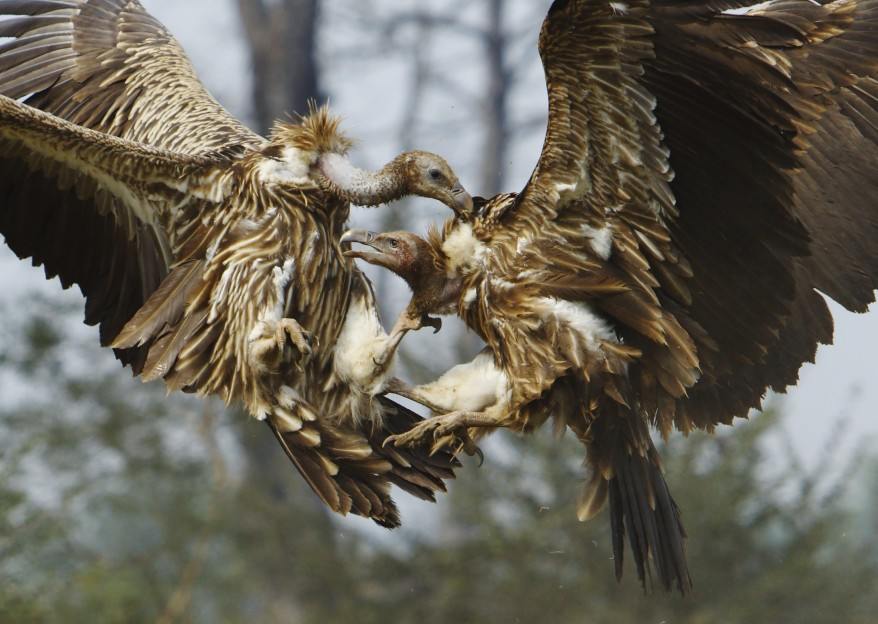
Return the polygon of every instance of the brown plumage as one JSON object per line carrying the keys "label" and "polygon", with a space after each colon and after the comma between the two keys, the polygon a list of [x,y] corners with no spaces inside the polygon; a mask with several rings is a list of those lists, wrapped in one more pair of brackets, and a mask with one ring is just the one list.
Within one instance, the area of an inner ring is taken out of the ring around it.
{"label": "brown plumage", "polygon": [[439,199],[458,211],[473,203],[442,158],[423,152],[404,153],[376,174],[355,169],[345,157],[351,142],[339,131],[338,121],[322,108],[295,124],[279,124],[267,140],[251,132],[226,113],[205,91],[176,41],[134,0],[0,0],[0,13],[19,16],[1,23],[0,75],[0,231],[16,254],[45,266],[47,277],[59,276],[65,287],[77,283],[86,298],[86,322],[100,325],[101,341],[145,380],[163,378],[170,389],[217,395],[227,402],[242,402],[251,415],[267,421],[282,447],[312,488],[336,512],[364,515],[387,527],[400,522],[388,489],[391,483],[427,500],[453,475],[453,457],[383,448],[384,439],[417,423],[418,416],[389,400],[375,397],[387,382],[389,366],[376,367],[369,356],[382,350],[388,337],[380,326],[370,285],[337,242],[345,228],[351,200],[372,205],[413,193]]}
{"label": "brown plumage", "polygon": [[441,250],[445,274],[461,280],[458,314],[488,343],[487,353],[408,394],[451,414],[435,417],[394,440],[400,445],[448,435],[468,427],[499,427],[528,432],[553,415],[585,444],[592,477],[581,499],[580,517],[590,518],[609,500],[617,576],[622,572],[624,535],[628,537],[639,577],[645,582],[650,558],[661,586],[690,589],[680,514],[668,491],[648,429],[650,424],[663,433],[715,428],[760,406],[764,392],[794,384],[801,364],[812,360],[818,345],[832,340],[832,320],[819,290],[854,311],[865,311],[878,285],[878,175],[878,3],[874,0],[775,0],[752,7],[735,0],[711,0],[706,2],[557,0],[549,11],[539,42],[549,90],[549,126],[541,158],[523,193],[478,201],[475,214],[450,221],[423,260],[430,267]]}

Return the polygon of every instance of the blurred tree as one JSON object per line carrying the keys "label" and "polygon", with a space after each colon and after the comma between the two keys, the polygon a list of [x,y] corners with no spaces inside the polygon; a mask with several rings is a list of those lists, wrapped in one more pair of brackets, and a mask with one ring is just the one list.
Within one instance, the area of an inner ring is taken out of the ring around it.
{"label": "blurred tree", "polygon": [[789,623],[872,623],[878,604],[878,540],[873,532],[859,541],[850,530],[852,518],[839,502],[851,476],[845,472],[834,482],[828,481],[828,460],[804,479],[798,459],[789,456],[779,462],[765,452],[767,438],[780,435],[776,413],[768,413],[716,440],[703,435],[676,441],[666,451],[668,472],[690,533],[689,554],[696,592],[686,600],[674,595],[643,595],[630,568],[621,586],[614,583],[606,518],[582,525],[575,520],[575,496],[581,474],[578,464],[579,450],[573,441],[559,442],[544,435],[529,439],[508,438],[500,458],[489,457],[483,469],[456,484],[442,520],[443,540],[416,541],[402,554],[384,552],[372,561],[382,572],[368,571],[369,577],[383,580],[372,585],[364,622],[382,622],[382,614],[393,613],[392,622],[425,624],[445,622],[532,622],[616,624],[650,622],[748,624],[756,622]]}
{"label": "blurred tree", "polygon": [[321,5],[320,0],[237,0],[238,7],[251,59],[253,99],[253,114],[260,132],[266,133],[276,119],[283,119],[289,114],[307,112],[308,99],[322,100],[317,61],[317,30]]}
{"label": "blurred tree", "polygon": [[[287,615],[345,605],[345,596],[319,584],[328,577],[344,582],[344,552],[348,546],[318,506],[306,503],[314,494],[292,485],[290,494],[279,499],[246,469],[248,454],[237,442],[240,432],[230,432],[231,420],[248,422],[213,403],[178,395],[166,396],[159,384],[143,385],[121,376],[89,331],[63,331],[50,320],[74,311],[42,297],[28,302],[29,317],[3,325],[0,353],[0,377],[6,398],[20,376],[42,390],[38,400],[3,401],[0,418],[0,622],[18,622],[52,613],[52,620],[68,622],[173,622],[198,616],[199,621],[291,621]],[[298,483],[285,462],[279,473]],[[251,423],[253,437],[266,437],[262,428]]]}
{"label": "blurred tree", "polygon": [[[443,507],[436,535],[403,530],[392,542],[371,542],[346,522],[330,522],[314,507],[277,499],[241,472],[242,456],[225,413],[184,397],[164,397],[160,386],[130,385],[102,365],[93,337],[53,326],[60,305],[51,299],[29,302],[30,318],[3,326],[0,378],[8,382],[23,374],[44,390],[40,399],[2,405],[0,421],[0,622],[288,622],[319,623],[548,622],[638,623],[872,623],[878,606],[878,539],[875,532],[851,530],[875,521],[873,515],[851,516],[844,496],[875,485],[872,481],[850,490],[852,472],[827,469],[831,454],[808,472],[794,456],[768,454],[781,433],[778,416],[770,412],[715,439],[700,435],[674,442],[665,451],[668,472],[690,532],[689,556],[696,587],[693,597],[643,595],[630,570],[620,586],[613,580],[606,518],[580,525],[575,519],[574,502],[582,474],[578,444],[541,434],[525,439],[510,436],[488,447],[487,463],[457,482]],[[854,456],[851,465],[875,465]],[[79,365],[70,366],[70,353],[78,354]]]}

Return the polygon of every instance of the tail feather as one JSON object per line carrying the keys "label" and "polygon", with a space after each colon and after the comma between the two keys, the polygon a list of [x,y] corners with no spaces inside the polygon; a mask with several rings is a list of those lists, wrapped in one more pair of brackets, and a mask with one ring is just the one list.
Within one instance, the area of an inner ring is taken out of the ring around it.
{"label": "tail feather", "polygon": [[435,501],[436,491],[446,491],[444,480],[454,478],[454,469],[461,465],[450,453],[439,453],[430,457],[424,449],[389,449],[382,444],[389,435],[407,430],[421,419],[417,414],[383,397],[377,397],[384,413],[384,427],[368,437],[360,431],[334,428],[326,423],[301,417],[285,419],[281,417],[297,407],[287,406],[276,414],[270,414],[266,421],[286,454],[315,493],[334,512],[344,515],[350,513],[369,518],[381,526],[394,528],[400,525],[400,516],[396,505],[390,495],[391,483],[422,500]]}
{"label": "tail feather", "polygon": [[692,589],[692,585],[685,554],[686,534],[679,509],[671,495],[664,477],[659,456],[649,436],[646,421],[639,418],[633,409],[610,400],[599,409],[595,419],[585,431],[576,427],[578,437],[586,444],[592,476],[579,502],[579,518],[584,521],[597,514],[605,503],[609,501],[612,545],[616,578],[620,580],[623,573],[626,536],[641,585],[647,590],[652,588],[653,574],[667,592],[676,587],[683,595]]}
{"label": "tail feather", "polygon": [[670,493],[662,472],[657,453],[653,447],[644,455],[623,453],[614,464],[614,474],[609,483],[609,499],[616,577],[621,580],[623,565],[624,549],[623,544],[626,532],[639,579],[645,588],[652,582],[647,560],[652,559],[653,568],[660,584],[668,592],[675,586],[683,595],[691,589],[692,584],[687,565],[684,546],[686,537],[679,510]]}

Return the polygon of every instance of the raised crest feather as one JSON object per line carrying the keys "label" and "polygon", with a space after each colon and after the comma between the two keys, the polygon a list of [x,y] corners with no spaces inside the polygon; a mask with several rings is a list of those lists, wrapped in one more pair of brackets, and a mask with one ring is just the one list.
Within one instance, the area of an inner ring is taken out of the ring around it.
{"label": "raised crest feather", "polygon": [[279,121],[274,124],[269,137],[272,144],[285,147],[293,147],[309,153],[332,153],[346,155],[355,143],[340,130],[342,122],[341,117],[332,114],[328,104],[318,106],[312,99],[309,103],[309,113],[302,116],[295,122],[283,122]]}

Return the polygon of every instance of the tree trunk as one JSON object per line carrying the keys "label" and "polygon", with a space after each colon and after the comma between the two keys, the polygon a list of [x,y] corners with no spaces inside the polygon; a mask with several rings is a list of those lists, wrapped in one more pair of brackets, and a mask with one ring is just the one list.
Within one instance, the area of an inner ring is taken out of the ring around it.
{"label": "tree trunk", "polygon": [[238,0],[239,11],[250,53],[253,76],[252,86],[253,118],[258,130],[264,133],[268,131],[276,119],[283,118],[290,114],[307,112],[309,100],[322,101],[316,58],[316,39],[320,5],[319,0],[285,0],[279,3],[262,0]]}
{"label": "tree trunk", "polygon": [[[321,101],[316,53],[317,31],[320,0],[284,0],[280,2],[261,0],[238,0],[238,6],[250,52],[253,76],[253,116],[260,132],[266,133],[277,118],[283,119],[288,112],[306,113],[309,100]],[[245,422],[243,434],[244,448],[248,469],[248,487],[262,490],[267,499],[277,504],[307,505],[326,520],[322,523],[327,551],[332,548],[334,537],[332,526],[328,520],[330,512],[305,484],[288,460],[267,427]]]}
{"label": "tree trunk", "polygon": [[481,168],[481,185],[480,192],[490,196],[503,191],[504,173],[506,167],[509,141],[508,116],[508,102],[512,84],[512,80],[507,67],[507,43],[504,31],[504,22],[507,4],[506,0],[488,0],[488,22],[484,41],[488,74],[488,82],[483,106],[484,112],[483,118],[486,131]]}

